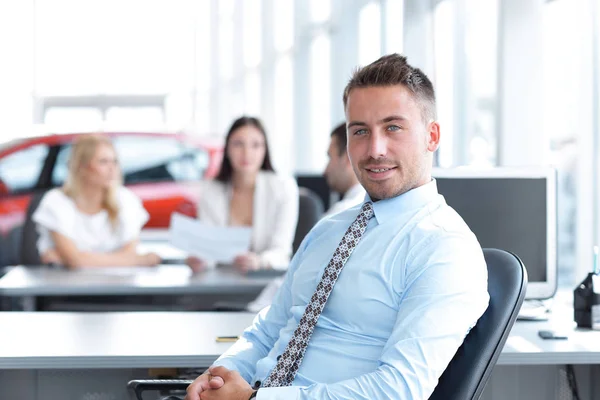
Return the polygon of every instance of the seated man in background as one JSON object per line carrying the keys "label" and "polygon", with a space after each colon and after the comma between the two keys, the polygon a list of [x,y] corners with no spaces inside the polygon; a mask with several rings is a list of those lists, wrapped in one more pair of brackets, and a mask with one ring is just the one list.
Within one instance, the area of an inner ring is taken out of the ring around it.
{"label": "seated man in background", "polygon": [[188,387],[186,400],[311,399],[428,399],[442,374],[467,334],[488,307],[487,270],[481,246],[466,224],[437,191],[436,182],[431,176],[433,153],[438,148],[440,136],[439,124],[435,120],[435,97],[432,84],[424,73],[408,64],[405,57],[393,53],[355,72],[344,92],[349,158],[358,179],[368,194],[362,204],[320,221],[306,237],[292,261],[286,277],[271,306],[262,311],[236,344],[218,359],[211,368]]}
{"label": "seated man in background", "polygon": [[346,209],[363,202],[365,193],[354,172],[347,154],[347,145],[346,126],[345,122],[336,127],[331,133],[330,138],[330,144],[327,152],[329,160],[324,173],[328,185],[330,189],[340,194],[341,200],[330,207],[325,216],[336,214]]}

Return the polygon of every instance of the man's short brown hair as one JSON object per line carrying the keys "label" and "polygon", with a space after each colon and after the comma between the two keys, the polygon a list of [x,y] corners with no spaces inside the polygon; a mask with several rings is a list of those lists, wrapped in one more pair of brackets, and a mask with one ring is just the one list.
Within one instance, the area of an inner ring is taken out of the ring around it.
{"label": "man's short brown hair", "polygon": [[379,86],[389,86],[402,85],[408,89],[414,96],[422,111],[422,115],[425,121],[436,120],[436,109],[435,92],[432,84],[428,77],[419,69],[408,64],[405,56],[394,53],[382,57],[370,64],[356,70],[345,88],[343,96],[344,108],[346,108],[349,95],[352,89]]}

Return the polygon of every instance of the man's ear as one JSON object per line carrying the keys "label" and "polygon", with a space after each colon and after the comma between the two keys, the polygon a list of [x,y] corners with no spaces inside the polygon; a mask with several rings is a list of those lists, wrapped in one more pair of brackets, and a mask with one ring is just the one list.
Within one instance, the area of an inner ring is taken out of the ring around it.
{"label": "man's ear", "polygon": [[440,137],[440,127],[438,122],[433,121],[428,124],[427,130],[428,128],[427,137],[427,148],[430,152],[434,152],[438,149],[439,145]]}

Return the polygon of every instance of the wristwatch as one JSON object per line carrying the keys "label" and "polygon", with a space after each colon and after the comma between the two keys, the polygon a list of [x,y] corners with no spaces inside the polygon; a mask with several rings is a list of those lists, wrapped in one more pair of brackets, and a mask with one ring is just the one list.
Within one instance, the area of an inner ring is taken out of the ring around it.
{"label": "wristwatch", "polygon": [[248,400],[255,399],[257,395],[258,391],[259,390],[257,390],[253,392],[250,396]]}

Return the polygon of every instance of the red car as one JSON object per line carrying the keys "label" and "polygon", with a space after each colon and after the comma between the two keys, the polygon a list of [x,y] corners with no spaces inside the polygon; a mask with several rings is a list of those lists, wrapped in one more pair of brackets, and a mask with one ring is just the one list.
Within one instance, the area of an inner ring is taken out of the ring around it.
{"label": "red car", "polygon": [[[180,134],[150,133],[107,133],[112,139],[118,153],[125,185],[141,198],[150,218],[144,228],[164,229],[168,227],[172,212],[176,211],[192,216],[196,216],[196,206],[199,195],[197,183],[200,179],[216,176],[222,157],[222,144]],[[62,185],[67,175],[67,162],[73,140],[81,134],[62,134],[16,140],[0,146],[0,266],[3,252],[7,251],[8,237],[22,225],[32,194]]]}

